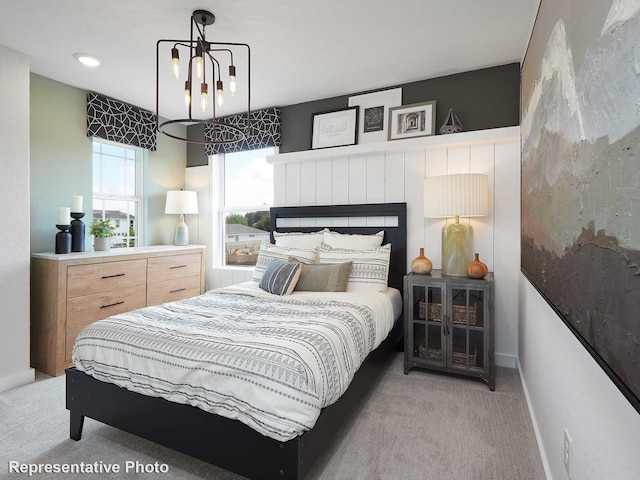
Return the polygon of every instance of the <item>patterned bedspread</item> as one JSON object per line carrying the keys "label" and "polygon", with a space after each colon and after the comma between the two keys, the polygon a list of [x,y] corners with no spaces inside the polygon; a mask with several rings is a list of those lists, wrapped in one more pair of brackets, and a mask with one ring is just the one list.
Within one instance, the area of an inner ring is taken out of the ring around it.
{"label": "patterned bedspread", "polygon": [[385,294],[374,292],[324,293],[297,292],[290,296],[278,297],[262,291],[252,282],[212,291],[197,297],[117,315],[88,326],[78,335],[73,352],[73,361],[76,368],[100,380],[112,383],[135,392],[195,406],[204,410],[241,421],[267,436],[284,442],[313,427],[322,408],[335,402],[347,388],[353,376],[370,351],[376,348],[388,334],[394,322],[392,305]]}

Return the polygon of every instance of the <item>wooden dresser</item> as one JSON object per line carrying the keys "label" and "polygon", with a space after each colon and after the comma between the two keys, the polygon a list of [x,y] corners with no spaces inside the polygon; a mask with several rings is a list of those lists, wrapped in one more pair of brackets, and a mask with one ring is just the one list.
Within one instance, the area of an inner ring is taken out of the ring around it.
{"label": "wooden dresser", "polygon": [[191,245],[182,247],[174,246],[155,246],[126,249],[113,249],[107,252],[88,252],[65,254],[41,253],[32,254],[31,273],[31,366],[37,370],[55,376],[63,374],[65,369],[71,365],[71,355],[76,336],[84,326],[109,316],[143,307],[181,299],[201,294],[204,290],[205,271],[204,267],[205,251],[203,246]]}

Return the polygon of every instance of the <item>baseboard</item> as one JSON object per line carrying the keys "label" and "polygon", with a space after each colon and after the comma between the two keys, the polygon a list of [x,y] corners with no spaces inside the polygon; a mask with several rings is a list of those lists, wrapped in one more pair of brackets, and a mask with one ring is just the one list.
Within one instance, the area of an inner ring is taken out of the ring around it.
{"label": "baseboard", "polygon": [[26,370],[19,372],[0,378],[0,393],[16,387],[33,382],[35,379],[35,369],[30,368]]}
{"label": "baseboard", "polygon": [[501,367],[513,368],[517,368],[517,357],[514,355],[495,353],[494,359],[495,361],[495,365]]}
{"label": "baseboard", "polygon": [[533,427],[544,472],[547,480],[552,480],[553,478],[543,444],[541,435],[536,417],[523,373],[519,358],[516,357],[518,371],[526,401],[530,419],[532,427]]}

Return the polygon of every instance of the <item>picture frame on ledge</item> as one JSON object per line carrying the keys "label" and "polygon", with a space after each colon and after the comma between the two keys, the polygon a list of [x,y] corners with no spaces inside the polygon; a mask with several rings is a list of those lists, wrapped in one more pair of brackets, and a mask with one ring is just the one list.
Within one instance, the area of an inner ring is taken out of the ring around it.
{"label": "picture frame on ledge", "polygon": [[312,149],[317,149],[351,145],[355,145],[357,141],[358,115],[358,107],[351,107],[343,110],[332,111],[313,114],[312,139]]}
{"label": "picture frame on ledge", "polygon": [[391,108],[389,111],[389,123],[388,140],[396,140],[417,137],[435,135],[435,124],[436,100],[426,102],[407,105]]}
{"label": "picture frame on ledge", "polygon": [[388,131],[389,109],[402,105],[402,88],[395,88],[349,97],[348,103],[350,107],[357,106],[359,109],[358,144],[361,144],[387,141],[388,135]]}

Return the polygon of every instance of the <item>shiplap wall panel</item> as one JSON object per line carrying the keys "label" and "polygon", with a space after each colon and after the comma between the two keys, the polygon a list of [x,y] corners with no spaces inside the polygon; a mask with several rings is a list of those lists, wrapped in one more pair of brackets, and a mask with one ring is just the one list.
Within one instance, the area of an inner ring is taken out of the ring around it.
{"label": "shiplap wall panel", "polygon": [[337,158],[332,161],[332,167],[331,202],[328,203],[339,205],[349,203],[349,167],[350,159]]}
{"label": "shiplap wall panel", "polygon": [[286,164],[285,181],[288,186],[285,190],[285,204],[294,206],[301,205],[301,164]]}
{"label": "shiplap wall panel", "polygon": [[332,169],[333,161],[330,157],[325,159],[320,159],[315,161],[315,173],[316,195],[316,205],[330,205],[332,202],[332,180],[333,176]]}
{"label": "shiplap wall panel", "polygon": [[[288,181],[295,181],[296,175],[275,174],[276,206],[299,205],[291,202],[306,200],[302,204],[325,204],[407,202],[408,245],[408,263],[418,255],[421,246],[436,268],[441,268],[441,228],[449,219],[424,219],[424,180],[426,176],[471,172],[486,173],[489,177],[490,201],[490,213],[488,217],[460,220],[471,223],[474,228],[474,248],[496,276],[496,354],[499,365],[514,366],[517,347],[517,292],[519,265],[519,194],[520,156],[518,139],[505,142],[488,141],[458,145],[452,144],[408,151],[376,152],[326,157],[326,152],[321,152],[316,159],[305,158],[290,162],[275,163],[278,168],[294,164],[305,165],[299,169],[300,178],[297,185],[289,185]],[[315,186],[315,202],[306,202],[312,195],[306,195],[312,182]],[[335,226],[344,225],[345,220],[335,219]],[[313,174],[313,179],[301,178]]]}
{"label": "shiplap wall panel", "polygon": [[285,193],[285,189],[275,187],[276,186],[283,186],[287,184],[286,179],[286,168],[287,164],[278,164],[274,165],[274,205],[286,205]]}
{"label": "shiplap wall panel", "polygon": [[349,156],[348,164],[349,168],[348,175],[348,200],[346,203],[352,204],[365,203],[367,202],[367,160],[365,155]]}
{"label": "shiplap wall panel", "polygon": [[382,173],[384,185],[384,201],[388,203],[405,201],[404,194],[405,164],[403,152],[395,152],[384,155],[384,172]]}
{"label": "shiplap wall panel", "polygon": [[365,181],[366,185],[366,203],[383,203],[386,201],[385,196],[385,156],[381,153],[373,153],[366,156],[366,177]]}
{"label": "shiplap wall panel", "polygon": [[316,203],[316,180],[315,178],[316,162],[305,162],[300,164],[300,205],[310,205]]}

